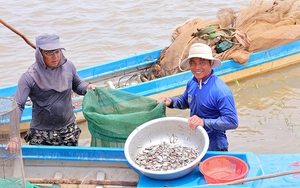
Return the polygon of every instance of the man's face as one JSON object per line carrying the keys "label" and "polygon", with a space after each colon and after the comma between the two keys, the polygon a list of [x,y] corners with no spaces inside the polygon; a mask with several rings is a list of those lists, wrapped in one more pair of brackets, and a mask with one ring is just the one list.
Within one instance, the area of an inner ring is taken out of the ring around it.
{"label": "man's face", "polygon": [[190,69],[193,74],[197,79],[199,81],[206,78],[210,75],[212,70],[211,67],[212,66],[210,60],[199,58],[191,58],[189,63],[190,65]]}

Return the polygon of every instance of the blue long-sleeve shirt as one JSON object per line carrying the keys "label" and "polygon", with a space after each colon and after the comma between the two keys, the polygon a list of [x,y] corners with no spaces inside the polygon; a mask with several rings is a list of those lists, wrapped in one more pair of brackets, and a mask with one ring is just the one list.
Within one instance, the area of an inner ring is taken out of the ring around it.
{"label": "blue long-sleeve shirt", "polygon": [[228,143],[226,135],[226,130],[233,129],[237,128],[238,124],[238,120],[237,113],[235,106],[233,95],[229,87],[219,78],[212,71],[211,75],[200,83],[203,87],[199,87],[199,83],[195,77],[193,77],[187,82],[186,89],[182,95],[177,98],[171,97],[172,103],[167,107],[172,108],[185,109],[190,108],[190,116],[196,115],[204,120],[204,128],[207,132],[209,137],[210,142],[208,150],[218,151],[221,150],[228,149]]}

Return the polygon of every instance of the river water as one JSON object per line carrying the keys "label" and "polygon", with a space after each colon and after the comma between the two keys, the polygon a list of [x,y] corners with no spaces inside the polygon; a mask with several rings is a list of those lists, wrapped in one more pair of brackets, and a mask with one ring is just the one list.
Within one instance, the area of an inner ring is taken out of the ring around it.
{"label": "river water", "polygon": [[[61,43],[66,49],[65,54],[75,65],[78,69],[90,66],[165,47],[170,45],[170,34],[175,27],[194,17],[205,19],[214,18],[217,11],[221,8],[232,8],[237,11],[243,5],[248,5],[251,0],[237,0],[219,1],[215,0],[205,1],[189,0],[185,1],[177,0],[152,0],[148,1],[144,0],[137,1],[133,0],[91,1],[68,0],[62,1],[24,1],[18,0],[10,1],[0,0],[0,18],[22,33],[34,44],[36,35],[44,32],[57,33],[61,38]],[[234,94],[240,122],[239,129],[228,131],[228,135],[230,146],[230,151],[249,151],[257,153],[295,153],[300,152],[300,135],[299,112],[300,98],[299,77],[300,65],[295,65],[290,67],[240,81],[240,85],[229,84]],[[1,59],[0,68],[0,87],[16,84],[20,76],[34,61],[34,50],[20,37],[2,25],[0,25],[0,55]],[[168,110],[168,116],[177,116],[188,117],[188,111]],[[88,145],[89,139],[86,133],[80,141],[80,145]],[[81,123],[80,127],[86,132],[88,132],[86,123]]]}

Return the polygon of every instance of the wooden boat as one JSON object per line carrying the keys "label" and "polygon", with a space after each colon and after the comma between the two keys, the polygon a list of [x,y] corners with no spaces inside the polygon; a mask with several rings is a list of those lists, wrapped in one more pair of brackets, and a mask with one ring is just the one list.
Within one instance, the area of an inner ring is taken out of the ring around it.
{"label": "wooden boat", "polygon": [[[67,187],[78,187],[78,185],[86,187],[94,187],[98,184],[98,187],[114,187],[118,186],[125,187],[199,187],[208,185],[197,167],[190,173],[178,179],[172,180],[158,180],[152,179],[131,168],[125,157],[123,148],[80,147],[68,147],[64,146],[58,147],[50,146],[46,147],[38,146],[22,146],[22,152],[25,176],[26,180],[34,184],[51,184],[55,183],[61,185],[62,188]],[[242,185],[232,185],[229,187],[238,187],[249,188],[258,187],[262,188],[269,187],[299,187],[300,183],[300,154],[263,154],[257,155],[250,152],[229,152],[225,154],[234,156],[243,160],[248,164],[249,170]],[[212,152],[208,151],[201,161],[209,157],[224,154],[224,152]],[[217,187],[228,187],[226,185]]]}
{"label": "wooden boat", "polygon": [[[172,90],[172,95],[175,96],[181,94],[187,81],[192,75],[191,71],[187,71],[165,77],[143,82],[139,78],[140,73],[150,68],[152,64],[156,62],[160,55],[161,49],[118,60],[100,64],[95,66],[85,68],[78,70],[79,76],[88,82],[92,82],[98,86],[102,86],[114,88],[138,94],[144,96],[148,96],[157,100],[159,93]],[[221,67],[215,69],[216,74],[227,83],[276,69],[295,64],[300,62],[300,40],[284,45],[253,53],[250,57],[246,65],[239,64],[231,59],[223,61]],[[26,131],[31,120],[31,106],[26,106],[26,107],[22,116],[21,132]],[[84,97],[73,97],[74,111],[78,122],[85,120],[81,112],[81,102]],[[9,86],[8,87],[0,88],[0,97],[12,97],[16,91],[17,85]]]}

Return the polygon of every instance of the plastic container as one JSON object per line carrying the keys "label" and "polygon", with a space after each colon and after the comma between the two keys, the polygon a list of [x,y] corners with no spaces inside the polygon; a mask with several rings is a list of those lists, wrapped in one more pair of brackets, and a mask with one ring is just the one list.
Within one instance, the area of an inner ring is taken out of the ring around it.
{"label": "plastic container", "polygon": [[[130,165],[133,169],[137,170],[146,176],[153,179],[164,180],[169,180],[179,178],[184,176],[191,172],[199,163],[207,151],[209,143],[209,139],[207,134],[203,127],[199,126],[195,130],[191,130],[188,126],[188,119],[179,117],[164,117],[149,121],[136,128],[129,136],[125,142],[124,151],[125,156]],[[135,161],[137,154],[141,152],[146,148],[152,145],[159,144],[163,142],[169,143],[173,134],[177,139],[175,143],[183,146],[187,146],[197,148],[199,154],[196,159],[187,165],[180,168],[174,170],[160,171],[155,171],[143,168],[138,165]]]}
{"label": "plastic container", "polygon": [[202,162],[200,163],[199,167],[200,171],[204,176],[204,177],[208,184],[225,183],[226,183],[237,180],[242,179],[247,175],[248,171],[248,165],[242,160],[236,157],[225,155],[218,155],[220,156],[215,156],[208,158]]}

